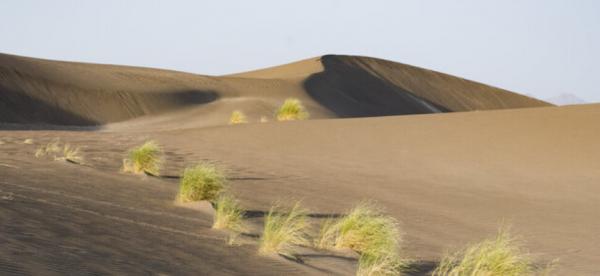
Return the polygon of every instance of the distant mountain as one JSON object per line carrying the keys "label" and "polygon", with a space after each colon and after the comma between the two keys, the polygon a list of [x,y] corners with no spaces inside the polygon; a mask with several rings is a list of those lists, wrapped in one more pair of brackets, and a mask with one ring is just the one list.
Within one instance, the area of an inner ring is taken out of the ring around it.
{"label": "distant mountain", "polygon": [[564,93],[550,98],[545,99],[546,102],[548,102],[552,103],[556,105],[569,105],[580,104],[584,104],[587,102],[573,94],[568,93]]}

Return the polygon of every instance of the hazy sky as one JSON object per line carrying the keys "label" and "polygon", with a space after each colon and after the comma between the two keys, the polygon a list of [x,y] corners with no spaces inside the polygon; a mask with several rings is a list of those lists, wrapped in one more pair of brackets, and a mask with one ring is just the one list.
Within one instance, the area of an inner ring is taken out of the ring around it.
{"label": "hazy sky", "polygon": [[440,1],[317,1],[148,1],[99,0],[95,1],[47,1],[3,0],[0,4],[0,52],[54,59],[158,67],[204,74],[218,75],[280,64],[329,53],[373,56],[436,70],[542,98],[564,93],[573,93],[588,101],[600,102],[600,90],[597,83],[600,79],[600,1],[552,0]]}

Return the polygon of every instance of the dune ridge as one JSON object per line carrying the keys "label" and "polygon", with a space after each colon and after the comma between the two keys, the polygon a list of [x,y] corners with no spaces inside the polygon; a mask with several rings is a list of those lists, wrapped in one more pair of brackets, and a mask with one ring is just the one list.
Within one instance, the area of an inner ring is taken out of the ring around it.
{"label": "dune ridge", "polygon": [[40,123],[64,125],[99,125],[189,109],[196,109],[195,114],[211,114],[211,119],[198,118],[195,126],[223,124],[227,116],[235,109],[243,109],[252,116],[268,115],[287,97],[300,98],[309,108],[314,118],[363,117],[531,107],[546,106],[550,104],[511,92],[440,73],[394,62],[365,57],[328,55],[267,69],[225,76],[206,76],[166,70],[123,66],[54,61],[0,54],[0,123]]}

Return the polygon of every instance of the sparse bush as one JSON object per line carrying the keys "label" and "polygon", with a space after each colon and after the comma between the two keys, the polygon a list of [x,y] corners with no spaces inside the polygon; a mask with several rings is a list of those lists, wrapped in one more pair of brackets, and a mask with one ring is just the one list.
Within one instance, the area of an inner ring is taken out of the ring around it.
{"label": "sparse bush", "polygon": [[393,255],[373,256],[364,254],[359,257],[358,264],[357,276],[384,276],[399,275],[402,270],[406,268],[406,263],[395,254]]}
{"label": "sparse bush", "polygon": [[319,235],[315,242],[315,246],[319,248],[349,248],[361,254],[359,261],[359,266],[358,275],[397,275],[405,262],[401,257],[399,252],[401,239],[397,221],[391,216],[384,215],[381,209],[369,202],[363,202],[352,209],[349,214],[336,220],[332,218],[325,220],[321,227]]}
{"label": "sparse bush", "polygon": [[127,158],[123,160],[123,171],[138,174],[146,173],[151,175],[158,176],[160,172],[162,151],[160,147],[156,142],[152,141],[147,141],[142,145],[129,150]]}
{"label": "sparse bush", "polygon": [[22,142],[25,144],[33,144],[33,139],[29,138],[27,139],[26,139]]}
{"label": "sparse bush", "polygon": [[306,230],[309,225],[307,221],[307,211],[301,208],[300,203],[296,202],[291,210],[287,211],[283,210],[277,205],[273,206],[265,218],[263,234],[260,241],[259,253],[264,255],[276,253],[288,256],[293,257],[293,245],[304,245],[308,243],[306,234]]}
{"label": "sparse bush", "polygon": [[309,114],[299,99],[289,98],[284,101],[281,107],[277,111],[276,116],[278,121],[301,120],[307,119],[309,116]]}
{"label": "sparse bush", "polygon": [[72,163],[79,164],[83,163],[83,157],[81,156],[80,149],[79,147],[73,147],[68,144],[65,144],[62,151],[62,156],[55,157],[55,160],[67,161]]}
{"label": "sparse bush", "polygon": [[216,208],[214,220],[212,228],[217,229],[226,229],[232,231],[232,232],[229,238],[230,244],[239,236],[239,233],[243,232],[245,228],[243,221],[244,216],[245,212],[243,210],[240,206],[238,201],[234,197],[230,195],[222,195],[215,201]]}
{"label": "sparse bush", "polygon": [[517,240],[510,236],[508,229],[503,226],[498,232],[495,238],[491,239],[487,239],[479,243],[470,246],[453,254],[448,254],[444,256],[439,265],[433,273],[432,276],[454,276],[471,275],[508,276],[531,275],[536,274],[536,268]]}
{"label": "sparse bush", "polygon": [[183,173],[180,184],[178,199],[181,202],[187,202],[204,200],[208,200],[212,202],[218,197],[225,187],[226,183],[226,178],[224,173],[219,168],[212,164],[208,163],[201,163],[193,167],[186,168]]}
{"label": "sparse bush", "polygon": [[54,159],[60,161],[67,161],[72,163],[79,164],[83,163],[83,157],[80,152],[80,147],[73,147],[67,143],[63,146],[60,145],[60,141],[61,140],[57,139],[45,145],[40,146],[35,153],[35,157],[38,158],[52,154]]}
{"label": "sparse bush", "polygon": [[335,223],[330,222],[322,227],[319,245],[321,247],[349,248],[363,254],[374,256],[385,256],[398,251],[401,239],[397,221],[392,217],[383,214],[380,208],[369,202],[363,202],[352,209],[349,214],[341,218]]}
{"label": "sparse bush", "polygon": [[261,116],[260,119],[260,123],[266,123],[270,120],[265,116]]}
{"label": "sparse bush", "polygon": [[246,115],[242,112],[238,110],[232,112],[229,122],[230,125],[238,124],[242,124],[247,123],[247,119]]}

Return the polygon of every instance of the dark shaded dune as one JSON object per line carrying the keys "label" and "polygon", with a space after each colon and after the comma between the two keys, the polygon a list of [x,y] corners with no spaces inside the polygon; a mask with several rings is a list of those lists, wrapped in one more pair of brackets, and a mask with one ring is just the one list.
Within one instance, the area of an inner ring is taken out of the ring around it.
{"label": "dark shaded dune", "polygon": [[[0,55],[0,121],[11,123],[40,123],[70,125],[94,125],[125,120],[149,114],[156,114],[188,106],[212,102],[219,98],[219,94],[210,90],[202,90],[190,85],[190,76],[184,73],[121,66],[101,65],[50,61],[6,55]],[[202,76],[193,76],[193,78],[202,80]]]}
{"label": "dark shaded dune", "polygon": [[437,72],[412,66],[374,58],[348,56],[327,55],[320,58],[324,70],[308,77],[304,83],[307,93],[312,96],[315,100],[342,117],[356,117],[430,113],[515,108],[550,106],[550,104],[508,91]]}

